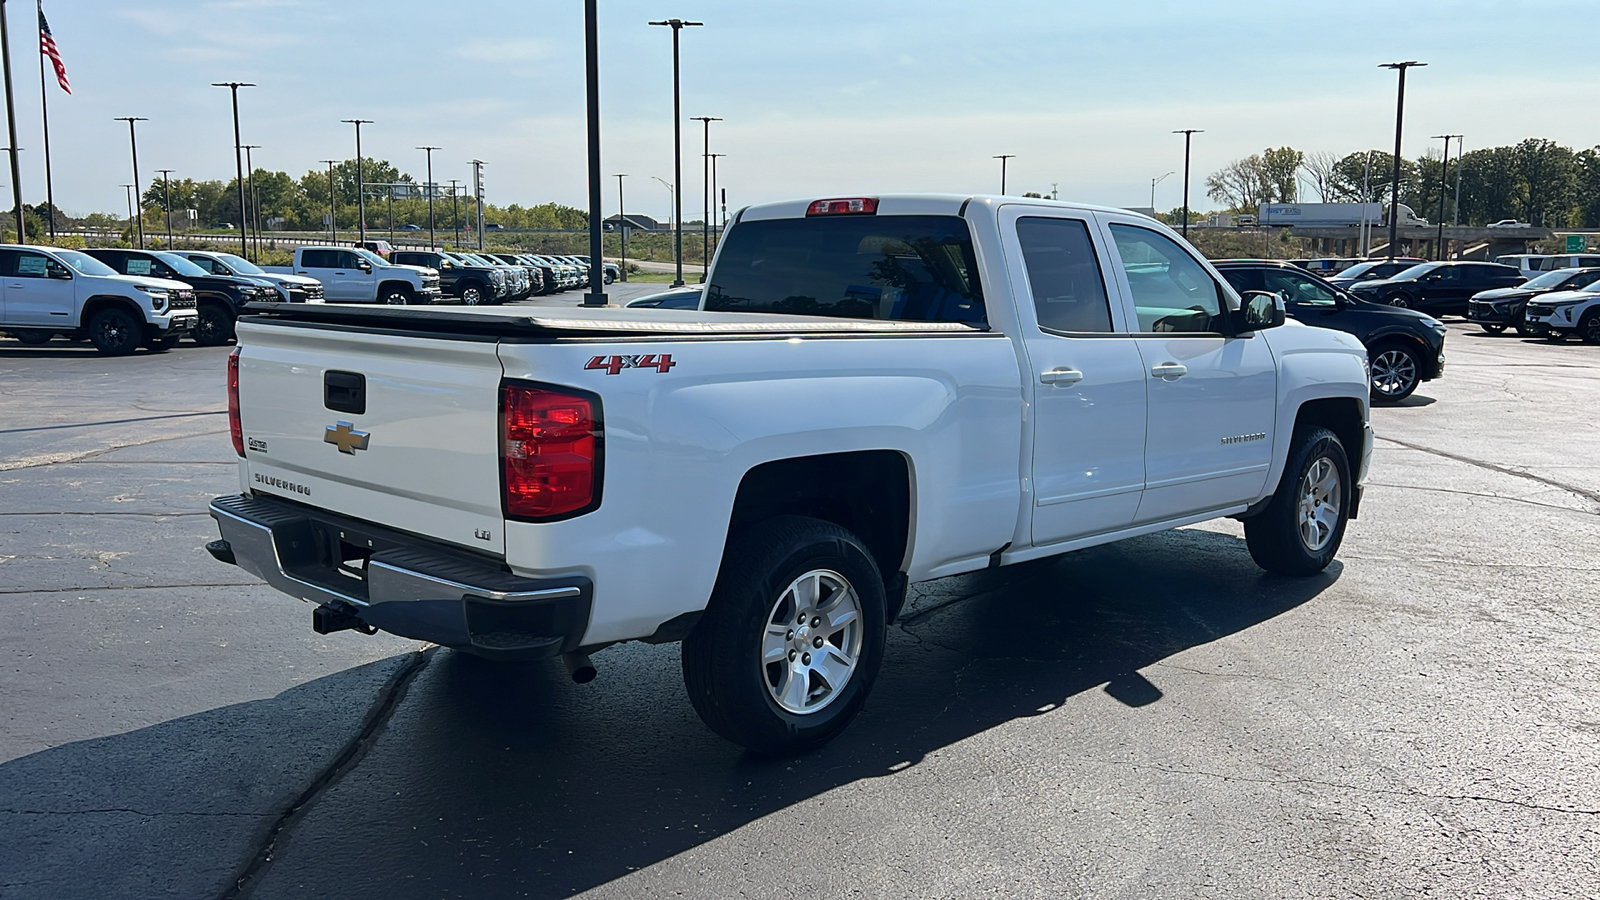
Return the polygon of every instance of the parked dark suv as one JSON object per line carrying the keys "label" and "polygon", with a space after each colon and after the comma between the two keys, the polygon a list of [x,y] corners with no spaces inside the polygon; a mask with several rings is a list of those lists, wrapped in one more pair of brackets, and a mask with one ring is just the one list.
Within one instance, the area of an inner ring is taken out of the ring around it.
{"label": "parked dark suv", "polygon": [[1266,260],[1219,260],[1213,264],[1239,293],[1250,290],[1280,293],[1286,298],[1286,314],[1304,324],[1344,331],[1361,340],[1368,352],[1371,379],[1371,395],[1374,401],[1394,402],[1409,396],[1421,382],[1443,376],[1445,326],[1437,320],[1418,311],[1377,304],[1358,297],[1314,275],[1285,262]]}
{"label": "parked dark suv", "polygon": [[1422,258],[1403,258],[1372,260],[1361,262],[1326,277],[1329,282],[1340,287],[1348,288],[1355,283],[1387,278],[1415,265],[1425,262]]}
{"label": "parked dark suv", "polygon": [[282,296],[271,282],[247,277],[214,275],[178,253],[126,249],[92,248],[82,251],[109,266],[120,274],[164,278],[188,283],[195,290],[199,314],[198,321],[191,335],[196,343],[209,346],[223,344],[234,338],[234,324],[243,305],[250,302],[282,302]]}
{"label": "parked dark suv", "polygon": [[1456,262],[1433,262],[1416,265],[1388,278],[1356,283],[1348,289],[1361,298],[1393,306],[1405,307],[1435,314],[1466,314],[1470,297],[1486,290],[1522,285],[1527,279],[1518,268],[1492,263],[1460,261]]}
{"label": "parked dark suv", "polygon": [[1524,314],[1527,303],[1536,296],[1557,291],[1572,291],[1584,288],[1600,279],[1600,268],[1570,268],[1541,273],[1519,286],[1493,289],[1473,295],[1469,301],[1467,318],[1488,334],[1501,334],[1508,327],[1515,327],[1520,335],[1528,337],[1535,336],[1536,332],[1526,323]]}
{"label": "parked dark suv", "polygon": [[508,293],[504,274],[494,267],[467,264],[438,252],[424,251],[394,250],[388,260],[394,264],[430,267],[440,272],[440,289],[444,295],[457,297],[467,305],[479,305],[499,303]]}

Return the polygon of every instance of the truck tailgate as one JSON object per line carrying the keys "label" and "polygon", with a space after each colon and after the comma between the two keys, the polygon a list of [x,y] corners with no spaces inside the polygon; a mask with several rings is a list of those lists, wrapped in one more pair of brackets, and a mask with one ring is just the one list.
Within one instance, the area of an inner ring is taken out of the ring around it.
{"label": "truck tailgate", "polygon": [[248,489],[478,550],[503,555],[504,539],[498,454],[498,394],[502,371],[493,340],[453,340],[266,324],[240,321],[239,394],[247,463],[244,476]]}

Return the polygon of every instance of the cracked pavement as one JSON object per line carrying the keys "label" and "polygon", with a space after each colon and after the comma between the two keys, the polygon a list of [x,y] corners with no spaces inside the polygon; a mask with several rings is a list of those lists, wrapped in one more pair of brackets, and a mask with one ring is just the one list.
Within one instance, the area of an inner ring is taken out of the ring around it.
{"label": "cracked pavement", "polygon": [[797,760],[752,759],[704,731],[682,694],[675,646],[622,645],[595,655],[600,679],[582,686],[565,681],[558,665],[500,666],[387,636],[311,633],[308,607],[207,558],[200,547],[215,534],[203,504],[238,485],[220,420],[223,351],[192,348],[109,361],[58,342],[39,352],[0,340],[0,696],[0,897],[555,897],[850,895],[882,897],[1592,897],[1600,893],[1600,705],[1595,698],[1600,529],[1600,348],[1478,336],[1453,323],[1446,376],[1400,407],[1374,410],[1378,444],[1367,497],[1334,568],[1312,580],[1269,578],[1251,564],[1237,522],[1221,521],[1029,564],[914,586],[867,711],[836,743]]}

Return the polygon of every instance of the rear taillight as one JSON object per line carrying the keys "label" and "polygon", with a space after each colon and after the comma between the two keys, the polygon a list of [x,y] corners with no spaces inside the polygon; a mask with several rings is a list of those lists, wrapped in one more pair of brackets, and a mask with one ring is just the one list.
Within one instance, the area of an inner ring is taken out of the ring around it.
{"label": "rear taillight", "polygon": [[566,518],[588,512],[599,506],[600,494],[602,431],[599,398],[595,395],[528,383],[508,382],[502,385],[501,410],[501,455],[504,510],[507,518],[542,521]]}
{"label": "rear taillight", "polygon": [[878,198],[844,198],[819,200],[810,204],[807,210],[806,216],[833,215],[870,215],[876,213],[878,205]]}
{"label": "rear taillight", "polygon": [[245,457],[245,450],[240,413],[239,388],[239,362],[240,348],[236,346],[229,354],[227,366],[228,411],[230,432],[233,446],[238,456]]}

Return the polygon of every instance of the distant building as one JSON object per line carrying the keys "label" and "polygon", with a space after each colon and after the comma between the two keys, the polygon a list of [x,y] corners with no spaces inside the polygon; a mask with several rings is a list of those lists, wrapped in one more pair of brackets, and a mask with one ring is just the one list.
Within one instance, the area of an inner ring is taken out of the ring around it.
{"label": "distant building", "polygon": [[614,231],[621,227],[625,227],[633,231],[644,231],[649,232],[665,230],[665,225],[650,217],[636,214],[629,214],[625,216],[615,215],[603,220],[603,226],[605,231]]}

